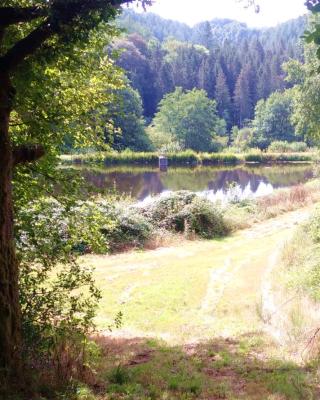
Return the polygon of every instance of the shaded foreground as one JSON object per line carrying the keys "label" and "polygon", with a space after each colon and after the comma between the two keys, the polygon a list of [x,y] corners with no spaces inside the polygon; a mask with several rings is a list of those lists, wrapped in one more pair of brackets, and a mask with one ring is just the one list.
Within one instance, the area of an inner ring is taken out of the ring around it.
{"label": "shaded foreground", "polygon": [[[182,346],[170,346],[152,339],[123,339],[99,338],[98,343],[102,346],[103,352],[102,363],[97,366],[101,372],[95,383],[95,398],[100,400],[123,399],[196,399],[209,400],[228,399],[273,400],[296,399],[317,399],[320,394],[316,387],[316,375],[310,367],[303,367],[274,358],[267,357],[263,349],[276,350],[275,345],[266,338],[262,332],[250,332],[235,339],[228,339],[218,338],[200,343],[193,343]],[[83,394],[91,392],[83,388]]]}
{"label": "shaded foreground", "polygon": [[[103,354],[97,361],[97,376],[94,383],[95,398],[102,399],[265,399],[271,400],[292,399],[319,399],[315,369],[287,362],[290,357],[285,348],[273,340],[272,327],[266,325],[263,316],[264,301],[268,301],[262,293],[266,277],[270,275],[270,268],[277,267],[277,255],[286,241],[290,239],[295,225],[305,220],[309,214],[310,208],[286,214],[237,233],[231,237],[220,241],[181,242],[179,247],[165,248],[147,252],[135,252],[109,257],[88,256],[84,259],[95,265],[97,279],[103,292],[103,297],[97,320],[101,332],[96,339],[102,346]],[[123,327],[111,333],[106,328],[118,311],[123,313]],[[82,395],[89,396],[90,390],[84,387]]]}

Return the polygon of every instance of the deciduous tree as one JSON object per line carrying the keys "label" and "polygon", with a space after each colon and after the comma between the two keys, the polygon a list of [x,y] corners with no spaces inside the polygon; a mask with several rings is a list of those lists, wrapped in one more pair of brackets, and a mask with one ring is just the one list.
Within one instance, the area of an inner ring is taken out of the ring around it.
{"label": "deciduous tree", "polygon": [[195,150],[196,151],[208,151],[212,148],[213,140],[217,130],[220,126],[216,108],[216,102],[208,98],[206,92],[202,90],[192,89],[194,90],[184,92],[182,88],[176,88],[175,92],[166,95],[160,103],[158,112],[153,121],[153,125],[155,130],[164,134],[176,141],[178,141],[181,147]]}
{"label": "deciduous tree", "polygon": [[[52,67],[54,78],[59,82],[60,77],[55,75],[61,64],[73,64],[73,54],[77,54],[82,47],[90,38],[91,32],[101,23],[115,16],[118,7],[126,1],[118,0],[54,0],[47,2],[36,0],[21,1],[15,0],[5,0],[1,2],[0,13],[0,170],[0,370],[8,375],[19,373],[21,348],[21,324],[18,283],[19,265],[16,255],[13,234],[13,210],[12,179],[15,166],[38,160],[45,154],[45,143],[55,136],[55,130],[53,125],[51,132],[44,128],[41,132],[25,131],[26,142],[16,147],[16,141],[11,132],[10,125],[24,125],[16,111],[18,101],[30,91],[39,86],[45,70],[49,75]],[[38,79],[32,80],[32,86],[28,86],[30,79],[25,79],[27,85],[15,85],[21,75],[30,73],[36,77],[38,72]],[[42,117],[50,125],[50,109],[46,109]],[[31,121],[34,117],[32,107],[29,107],[28,116]],[[59,101],[59,92],[51,94],[56,97],[52,101]],[[67,93],[71,102],[72,88]],[[143,5],[151,2],[148,0],[142,0]],[[38,97],[45,92],[39,90]]]}

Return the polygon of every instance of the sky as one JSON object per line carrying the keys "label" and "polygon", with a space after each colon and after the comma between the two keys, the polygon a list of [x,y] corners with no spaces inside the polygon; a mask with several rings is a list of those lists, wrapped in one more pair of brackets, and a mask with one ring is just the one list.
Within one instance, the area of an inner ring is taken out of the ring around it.
{"label": "sky", "polygon": [[235,0],[155,0],[155,4],[147,9],[165,18],[176,20],[187,23],[191,26],[199,22],[216,18],[228,18],[237,20],[242,22],[246,22],[250,27],[263,27],[274,26],[280,23],[299,16],[305,14],[307,10],[304,4],[305,0],[256,0],[260,7],[260,13],[255,13],[253,8],[245,9],[243,5]]}

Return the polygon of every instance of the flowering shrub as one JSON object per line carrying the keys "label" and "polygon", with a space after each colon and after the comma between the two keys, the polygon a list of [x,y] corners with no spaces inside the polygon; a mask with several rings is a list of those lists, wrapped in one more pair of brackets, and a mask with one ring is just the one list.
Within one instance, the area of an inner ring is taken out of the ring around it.
{"label": "flowering shrub", "polygon": [[202,237],[206,238],[210,238],[226,234],[228,230],[223,218],[221,210],[213,203],[209,200],[198,197],[195,193],[187,191],[180,191],[171,193],[164,197],[160,197],[150,204],[144,207],[142,211],[148,220],[157,228],[164,228],[168,230],[172,230],[178,232],[193,232]]}
{"label": "flowering shrub", "polygon": [[[100,293],[95,284],[91,269],[77,263],[75,254],[73,250],[78,242],[80,232],[93,243],[97,240],[97,249],[100,250],[108,244],[96,227],[98,224],[97,219],[101,216],[101,223],[107,223],[109,219],[103,218],[98,207],[93,205],[89,212],[86,205],[80,204],[73,208],[69,209],[53,199],[48,198],[36,201],[30,206],[21,209],[18,214],[16,229],[17,252],[20,260],[20,298],[23,322],[23,333],[25,348],[29,362],[33,362],[35,367],[39,367],[39,363],[50,363],[52,371],[62,373],[65,378],[74,373],[67,365],[73,365],[75,369],[83,365],[84,349],[83,343],[86,339],[86,335],[93,326],[93,320]],[[93,228],[88,226],[88,221],[97,223]]]}

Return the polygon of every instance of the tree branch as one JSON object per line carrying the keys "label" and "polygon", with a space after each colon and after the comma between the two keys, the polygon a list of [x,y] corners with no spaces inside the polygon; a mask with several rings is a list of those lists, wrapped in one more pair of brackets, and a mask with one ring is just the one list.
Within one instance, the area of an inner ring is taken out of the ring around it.
{"label": "tree branch", "polygon": [[43,146],[41,145],[31,145],[26,144],[26,145],[17,146],[17,147],[13,149],[13,161],[14,165],[17,165],[22,163],[26,163],[33,162],[39,159],[45,155],[45,150]]}
{"label": "tree branch", "polygon": [[[63,31],[63,28],[70,27],[77,18],[85,18],[93,11],[103,11],[108,9],[108,7],[115,8],[125,3],[130,3],[134,0],[76,0],[69,3],[57,2],[53,2],[49,9],[47,7],[47,15],[50,16],[28,35],[16,43],[5,55],[0,58],[0,71],[10,72],[29,56],[35,53],[47,39]],[[152,4],[152,0],[139,0],[143,6]]]}
{"label": "tree branch", "polygon": [[10,25],[22,22],[27,22],[47,15],[47,11],[45,9],[37,7],[0,7],[0,27],[6,27]]}
{"label": "tree branch", "polygon": [[8,50],[6,54],[0,58],[0,71],[10,71],[16,67],[27,57],[35,52],[42,44],[46,40],[54,33],[50,24],[47,20],[41,24],[27,36],[16,43],[12,48]]}

